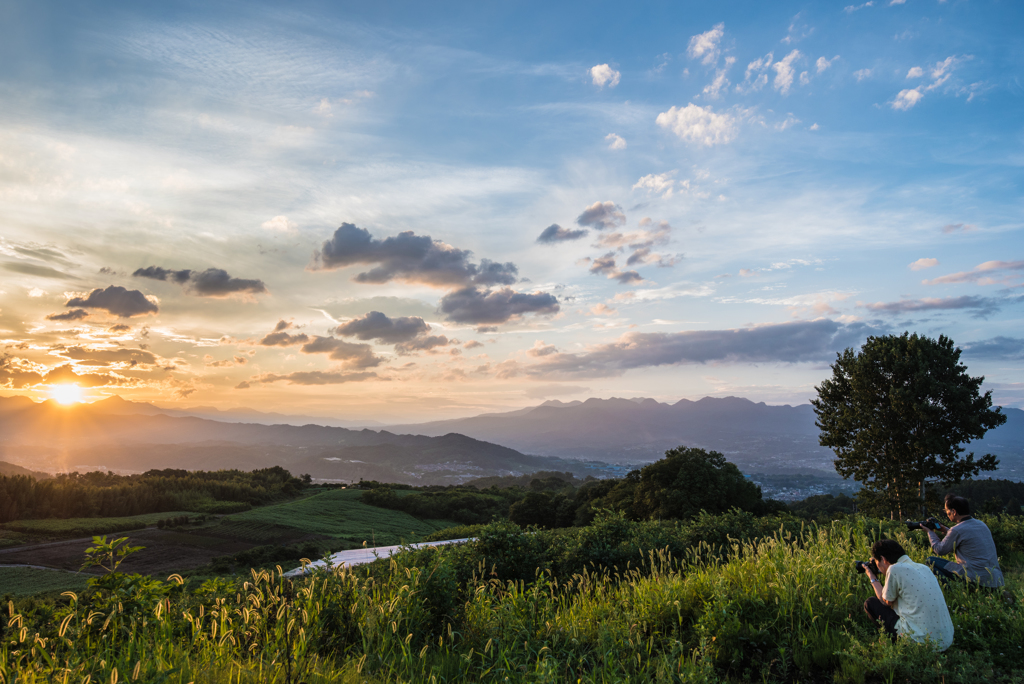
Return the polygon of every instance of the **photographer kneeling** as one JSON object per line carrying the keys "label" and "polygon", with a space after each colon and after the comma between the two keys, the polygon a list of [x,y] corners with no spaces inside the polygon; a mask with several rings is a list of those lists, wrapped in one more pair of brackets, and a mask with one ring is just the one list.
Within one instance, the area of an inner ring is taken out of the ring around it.
{"label": "photographer kneeling", "polygon": [[[954,526],[948,528],[933,521],[931,526],[922,526],[927,532],[932,549],[938,555],[927,558],[927,563],[942,581],[957,578],[976,581],[982,586],[990,588],[1003,587],[1004,581],[998,561],[997,551],[991,532],[985,523],[971,516],[969,504],[965,498],[950,494],[945,497],[945,511]],[[956,563],[939,557],[950,553],[954,553]],[[941,540],[936,531],[943,534]]]}
{"label": "photographer kneeling", "polygon": [[940,652],[946,650],[953,641],[954,629],[942,591],[937,580],[928,566],[913,562],[898,542],[885,538],[874,543],[870,552],[879,570],[886,577],[884,588],[870,564],[859,563],[857,569],[867,574],[876,595],[864,603],[865,612],[877,623],[883,626],[894,642],[898,636],[904,636],[918,642],[931,641]]}

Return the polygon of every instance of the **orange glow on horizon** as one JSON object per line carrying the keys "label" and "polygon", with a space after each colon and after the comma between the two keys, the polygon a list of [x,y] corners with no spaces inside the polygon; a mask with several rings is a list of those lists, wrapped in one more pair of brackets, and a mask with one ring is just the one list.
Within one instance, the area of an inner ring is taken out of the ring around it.
{"label": "orange glow on horizon", "polygon": [[83,395],[82,389],[76,384],[63,384],[61,385],[55,385],[50,388],[49,393],[52,399],[63,405],[69,405],[81,402]]}

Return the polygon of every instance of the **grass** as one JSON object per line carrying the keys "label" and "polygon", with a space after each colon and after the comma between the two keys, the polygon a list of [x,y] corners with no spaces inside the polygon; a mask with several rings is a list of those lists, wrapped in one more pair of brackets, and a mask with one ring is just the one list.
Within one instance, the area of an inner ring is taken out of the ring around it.
{"label": "grass", "polygon": [[180,511],[152,513],[125,517],[87,518],[20,520],[7,523],[1,526],[7,530],[37,536],[52,537],[85,536],[108,534],[139,529],[156,524],[158,520],[196,514]]}
{"label": "grass", "polygon": [[[815,682],[1018,682],[1024,680],[1024,586],[1019,572],[1008,572],[1007,589],[1017,601],[964,584],[951,584],[944,590],[957,633],[953,646],[944,653],[902,639],[894,646],[863,617],[861,603],[872,593],[863,576],[855,573],[851,560],[864,557],[881,528],[877,523],[853,519],[712,549],[703,541],[676,557],[650,548],[627,567],[585,569],[565,577],[538,570],[529,580],[503,578],[490,558],[502,552],[495,539],[510,553],[535,536],[500,524],[482,532],[480,542],[399,556],[363,571],[327,571],[294,583],[273,572],[253,572],[243,579],[210,581],[199,587],[116,575],[95,581],[92,589],[49,609],[20,612],[12,604],[0,617],[0,682],[93,681],[396,682]],[[920,537],[912,537],[889,529],[918,562],[927,554]],[[456,579],[467,561],[477,570],[465,582]],[[644,525],[611,521],[642,532]]]}
{"label": "grass", "polygon": [[420,520],[402,512],[378,508],[362,503],[360,490],[349,490],[326,491],[296,500],[255,509],[223,518],[220,524],[210,531],[222,530],[226,533],[254,542],[278,541],[291,529],[301,534],[313,534],[359,542],[366,541],[369,546],[390,545],[415,541],[433,532],[457,524],[450,521]]}
{"label": "grass", "polygon": [[56,570],[42,570],[27,568],[6,568],[0,567],[0,596],[9,594],[15,597],[29,596],[45,592],[75,590],[85,589],[88,577],[74,573]]}

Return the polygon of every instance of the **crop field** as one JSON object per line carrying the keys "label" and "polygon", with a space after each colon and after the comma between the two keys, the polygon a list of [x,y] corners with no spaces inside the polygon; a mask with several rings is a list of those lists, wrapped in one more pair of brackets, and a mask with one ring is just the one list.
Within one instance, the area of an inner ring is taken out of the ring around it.
{"label": "crop field", "polygon": [[85,588],[88,577],[74,573],[56,570],[43,570],[27,568],[12,568],[0,567],[0,597],[9,594],[15,597],[34,595],[38,593],[54,591],[80,590]]}
{"label": "crop field", "polygon": [[374,507],[361,503],[361,490],[331,490],[285,503],[262,507],[226,517],[210,531],[217,534],[222,530],[247,541],[262,543],[276,543],[291,530],[295,530],[298,536],[311,534],[343,539],[374,546],[416,541],[437,530],[456,525],[453,521],[419,520],[403,512]]}
{"label": "crop field", "polygon": [[196,514],[182,511],[152,513],[126,517],[21,520],[6,523],[2,527],[7,530],[40,537],[60,537],[102,535],[141,529],[147,526],[156,524],[158,520],[175,517]]}

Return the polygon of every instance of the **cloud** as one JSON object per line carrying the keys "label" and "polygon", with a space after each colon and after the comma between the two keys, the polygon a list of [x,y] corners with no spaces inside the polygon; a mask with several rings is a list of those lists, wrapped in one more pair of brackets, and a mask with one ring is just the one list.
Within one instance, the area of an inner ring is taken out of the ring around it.
{"label": "cloud", "polygon": [[590,393],[590,388],[581,386],[565,385],[544,385],[525,389],[523,393],[529,398],[539,399],[554,396],[572,395],[586,393]]}
{"label": "cloud", "polygon": [[576,223],[581,226],[588,226],[600,230],[621,226],[626,223],[626,217],[621,208],[610,201],[600,202],[598,201],[586,208],[576,219]]}
{"label": "cloud", "polygon": [[816,69],[818,74],[822,73],[830,67],[832,63],[839,59],[840,55],[835,55],[831,60],[827,59],[823,56],[818,58],[816,62]]}
{"label": "cloud", "polygon": [[602,302],[595,305],[590,309],[588,315],[603,316],[611,316],[617,314],[617,310]]}
{"label": "cloud", "polygon": [[400,343],[395,345],[395,351],[400,354],[409,354],[418,351],[428,351],[435,348],[449,345],[452,341],[443,334],[438,336],[424,336],[405,342]]}
{"label": "cloud", "polygon": [[[668,222],[660,220],[654,228],[648,230],[654,223],[648,216],[638,223],[644,229],[628,233],[615,232],[601,235],[594,246],[623,251],[627,248],[633,250],[625,265],[630,266],[638,264],[655,264],[661,267],[670,267],[676,263],[676,258],[652,252],[653,246],[666,244],[670,239],[672,228]],[[591,273],[603,273],[624,283],[637,281],[641,278],[634,272],[629,275],[624,275],[614,267],[614,252],[610,252],[604,256],[594,259]],[[605,266],[610,258],[612,267],[609,271]]]}
{"label": "cloud", "polygon": [[590,232],[585,229],[567,229],[562,227],[558,224],[553,224],[544,229],[537,239],[537,242],[547,244],[575,240],[585,237]]}
{"label": "cloud", "polygon": [[107,329],[107,332],[118,333],[127,332],[131,330],[131,326],[124,324],[115,324]]}
{"label": "cloud", "polygon": [[80,320],[88,317],[89,313],[83,309],[76,309],[62,313],[56,313],[45,316],[46,320],[55,321],[71,321]]}
{"label": "cloud", "polygon": [[709,146],[728,143],[736,137],[736,119],[727,113],[715,114],[710,106],[701,107],[691,103],[682,108],[673,107],[657,116],[656,123],[661,127],[669,130],[683,140]]}
{"label": "cloud", "polygon": [[70,298],[64,305],[68,307],[76,307],[100,309],[122,318],[127,318],[139,315],[156,314],[159,310],[157,304],[141,292],[137,290],[129,290],[120,286],[111,285],[104,289],[95,289],[84,297],[78,296]]}
{"label": "cloud", "polygon": [[78,280],[75,277],[49,267],[21,262],[6,262],[2,265],[4,269],[14,272],[41,277],[63,279]]}
{"label": "cloud", "polygon": [[859,83],[872,75],[872,70],[866,68],[855,71],[853,75]]}
{"label": "cloud", "polygon": [[161,361],[155,354],[147,350],[134,348],[95,349],[78,346],[73,346],[59,350],[60,355],[67,359],[81,362],[91,366],[103,366],[113,364],[125,364],[129,366],[146,365],[156,365]]}
{"label": "cloud", "polygon": [[972,232],[978,229],[974,224],[957,223],[955,224],[948,224],[943,226],[941,230],[945,234],[950,234],[956,232]]}
{"label": "cloud", "polygon": [[[341,384],[351,382],[358,382],[378,377],[375,372],[312,371],[302,371],[282,375],[280,374],[268,373],[252,377],[249,381],[267,384],[277,382],[284,382],[297,385],[318,385]],[[243,383],[248,387],[248,383]]]}
{"label": "cloud", "polygon": [[627,333],[615,342],[593,346],[583,353],[555,353],[544,357],[536,363],[521,369],[528,377],[551,379],[576,379],[618,376],[631,369],[668,365],[717,363],[784,363],[823,362],[832,359],[837,351],[860,344],[870,334],[879,334],[879,330],[860,323],[846,325],[827,319],[820,319],[725,330],[692,331],[673,333]]}
{"label": "cloud", "polygon": [[776,75],[773,86],[777,91],[784,95],[788,94],[792,86],[794,75],[793,63],[802,56],[798,50],[794,49],[786,57],[771,66],[776,71]]}
{"label": "cloud", "polygon": [[251,386],[249,382],[247,381],[242,381],[235,386],[234,389],[239,390],[249,389]]}
{"label": "cloud", "polygon": [[915,271],[933,267],[939,264],[938,260],[934,258],[921,258],[908,265],[908,268]]}
{"label": "cloud", "polygon": [[964,353],[974,357],[1009,360],[1017,360],[1024,359],[1024,339],[998,336],[984,341],[973,342],[963,345]]}
{"label": "cloud", "polygon": [[374,367],[380,364],[382,359],[373,354],[371,346],[367,344],[359,344],[342,341],[330,336],[312,336],[314,337],[300,348],[301,352],[307,354],[317,354],[322,353],[327,354],[330,359],[344,362],[345,368],[363,368]]}
{"label": "cloud", "polygon": [[725,58],[725,63],[723,68],[716,70],[715,79],[702,90],[702,95],[709,99],[718,99],[724,91],[726,91],[731,83],[726,76],[730,68],[736,61],[736,57],[730,56]]}
{"label": "cloud", "polygon": [[284,320],[280,320],[275,327],[274,331],[264,336],[258,343],[263,346],[276,346],[285,347],[308,343],[310,340],[309,336],[303,333],[293,335],[285,331],[294,327],[292,323]]}
{"label": "cloud", "polygon": [[608,148],[614,150],[627,149],[627,142],[621,137],[613,133],[611,133],[605,136],[605,140],[611,141]]}
{"label": "cloud", "polygon": [[675,172],[673,171],[660,174],[649,174],[639,179],[632,187],[632,189],[644,189],[651,193],[658,194],[664,193],[663,196],[667,197],[671,196],[675,182],[671,177]]}
{"label": "cloud", "polygon": [[379,311],[371,311],[360,318],[354,319],[336,327],[331,331],[336,335],[344,337],[354,336],[363,341],[374,340],[387,344],[393,344],[407,342],[418,336],[423,335],[431,329],[421,317],[402,317],[390,318]]}
{"label": "cloud", "polygon": [[720,43],[724,35],[724,23],[719,23],[707,32],[692,36],[689,42],[687,50],[687,55],[692,59],[700,59],[702,64],[707,65],[712,65],[717,62],[720,52]]}
{"label": "cloud", "polygon": [[297,227],[295,223],[289,221],[287,217],[282,215],[278,215],[262,223],[261,227],[266,230],[281,232],[294,232]]}
{"label": "cloud", "polygon": [[1011,282],[1012,276],[1008,274],[999,279],[993,276],[1002,271],[1024,271],[1024,261],[1017,261],[1011,262],[994,260],[985,262],[968,271],[955,273],[929,280],[921,281],[927,285],[966,283],[976,283],[984,285],[999,284],[1006,284]]}
{"label": "cloud", "polygon": [[176,283],[183,286],[186,292],[197,296],[208,297],[226,297],[239,294],[246,295],[266,293],[267,289],[262,280],[254,279],[243,279],[231,277],[224,269],[210,268],[200,272],[187,269],[173,270],[155,266],[137,269],[132,276]]}
{"label": "cloud", "polygon": [[468,350],[481,347],[485,346],[480,342],[475,340],[471,340],[463,345],[463,348]]}
{"label": "cloud", "polygon": [[608,64],[602,64],[592,67],[589,71],[593,84],[601,88],[606,85],[610,88],[614,88],[620,81],[621,72],[611,69]]}
{"label": "cloud", "polygon": [[851,5],[844,7],[843,11],[848,14],[852,14],[854,12],[867,7],[872,7],[874,4],[874,0],[870,0],[860,5]]}
{"label": "cloud", "polygon": [[923,76],[924,72],[922,68],[918,66],[910,68],[906,76],[907,79],[914,78],[919,78]]}
{"label": "cloud", "polygon": [[0,358],[0,387],[10,387],[16,389],[48,384],[76,384],[81,387],[100,387],[104,386],[133,387],[143,385],[142,381],[135,378],[129,378],[113,373],[94,373],[76,374],[71,364],[59,366],[44,372],[44,368],[37,367],[22,359],[5,355]]}
{"label": "cloud", "polygon": [[903,314],[922,311],[953,310],[974,310],[973,316],[977,318],[984,318],[999,310],[999,300],[975,296],[960,296],[958,297],[910,299],[887,303],[859,304],[864,308],[877,312],[893,314]]}
{"label": "cloud", "polygon": [[459,249],[426,236],[418,236],[409,231],[381,240],[372,237],[368,231],[344,222],[313,256],[309,270],[332,270],[353,265],[378,264],[370,270],[360,273],[354,278],[355,282],[381,284],[396,280],[438,287],[477,285],[511,285],[518,279],[518,268],[511,262],[503,264],[482,259],[479,265],[470,262],[471,251]]}
{"label": "cloud", "polygon": [[556,297],[548,293],[536,292],[530,294],[517,292],[509,288],[487,291],[480,290],[473,285],[446,294],[441,300],[439,306],[440,311],[445,314],[448,320],[459,323],[480,324],[499,324],[528,313],[541,314],[553,314],[559,312],[559,305]]}
{"label": "cloud", "polygon": [[907,111],[917,104],[924,96],[919,87],[914,89],[904,89],[899,92],[891,103],[891,108],[895,110]]}
{"label": "cloud", "polygon": [[591,262],[590,273],[596,275],[603,275],[610,279],[616,280],[621,284],[627,285],[644,281],[643,277],[634,270],[624,271],[618,268],[616,264],[615,252],[609,252],[601,257],[595,257]]}

